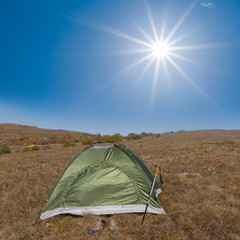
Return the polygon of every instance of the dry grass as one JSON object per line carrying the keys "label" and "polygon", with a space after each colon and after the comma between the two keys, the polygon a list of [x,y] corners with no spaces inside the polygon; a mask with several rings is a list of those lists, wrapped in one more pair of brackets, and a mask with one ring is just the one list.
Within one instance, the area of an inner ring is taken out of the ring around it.
{"label": "dry grass", "polygon": [[[89,215],[84,217],[64,216],[59,216],[51,218],[32,226],[44,199],[61,172],[73,156],[83,148],[79,142],[75,147],[65,148],[59,144],[53,144],[50,149],[33,152],[15,152],[20,146],[11,146],[12,154],[0,155],[0,239],[105,239],[117,239],[121,240],[132,239],[210,239],[240,239],[240,188],[240,131],[197,131],[195,132],[184,132],[164,134],[157,138],[153,136],[133,141],[123,141],[123,144],[127,145],[137,153],[154,169],[156,165],[162,165],[164,172],[164,182],[162,189],[161,197],[169,211],[169,215],[147,215],[143,227],[141,224],[142,214],[123,214],[111,216],[119,222],[119,233],[112,236],[106,228],[95,236],[89,236],[86,231],[98,217]],[[109,217],[103,216],[102,218],[108,221]]]}
{"label": "dry grass", "polygon": [[[48,139],[52,137],[67,138],[71,136],[72,140],[74,137],[80,138],[93,136],[92,134],[73,131],[64,130],[58,129],[60,130],[46,129],[39,128],[35,126],[19,125],[20,124],[0,123],[0,144],[4,143],[9,144],[9,140],[12,140],[14,143],[14,140],[18,140],[24,136],[27,136],[27,138],[32,137],[38,138],[42,140]],[[43,143],[39,143],[37,144],[41,144]]]}

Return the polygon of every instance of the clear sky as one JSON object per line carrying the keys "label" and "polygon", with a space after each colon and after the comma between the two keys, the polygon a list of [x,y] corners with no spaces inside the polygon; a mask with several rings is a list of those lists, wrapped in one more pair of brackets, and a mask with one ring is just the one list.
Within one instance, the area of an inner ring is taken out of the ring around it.
{"label": "clear sky", "polygon": [[94,133],[110,134],[119,133],[125,135],[131,132],[161,132],[184,130],[211,129],[240,129],[240,0],[213,0],[207,1],[195,0],[151,0],[147,1],[137,0],[72,0],[68,1],[58,0],[41,0],[37,1],[23,0],[2,0],[0,6],[0,123],[7,122],[37,126],[42,128],[65,129]]}

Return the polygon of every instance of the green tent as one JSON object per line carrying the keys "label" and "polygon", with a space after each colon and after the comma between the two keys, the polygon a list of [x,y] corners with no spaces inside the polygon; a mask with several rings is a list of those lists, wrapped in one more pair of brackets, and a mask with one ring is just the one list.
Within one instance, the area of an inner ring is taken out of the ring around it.
{"label": "green tent", "polygon": [[[101,146],[91,145],[75,156],[66,167],[59,177],[54,186],[48,195],[46,207],[40,217],[41,220],[60,214],[71,214],[76,215],[93,214],[98,215],[122,213],[139,213],[144,212],[153,180],[154,176],[151,170],[138,155],[125,146],[120,144],[114,144],[110,146]],[[157,196],[162,191],[156,183],[154,189],[147,212],[151,213],[160,214],[165,213],[157,200]]]}

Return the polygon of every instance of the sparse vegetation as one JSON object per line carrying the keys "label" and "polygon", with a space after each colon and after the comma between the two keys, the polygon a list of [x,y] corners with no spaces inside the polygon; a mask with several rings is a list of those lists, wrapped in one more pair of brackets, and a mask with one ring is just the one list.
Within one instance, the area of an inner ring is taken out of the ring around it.
{"label": "sparse vegetation", "polygon": [[47,150],[52,148],[48,145],[44,146],[43,145],[43,150]]}
{"label": "sparse vegetation", "polygon": [[98,134],[96,135],[92,138],[86,138],[82,140],[82,145],[89,145],[97,141],[98,141],[114,142],[115,143],[120,142],[124,139],[123,138],[118,132],[117,134],[111,135],[105,135],[101,136],[101,134]]}
{"label": "sparse vegetation", "polygon": [[24,147],[22,150],[22,152],[26,152],[31,151],[31,148],[29,147]]}
{"label": "sparse vegetation", "polygon": [[[85,147],[81,143],[76,143],[75,147],[63,148],[63,143],[52,144],[48,151],[34,151],[26,152],[15,153],[15,149],[21,148],[16,145],[11,146],[12,154],[0,154],[1,167],[0,172],[0,195],[1,199],[0,210],[0,239],[44,239],[48,240],[55,239],[97,239],[102,240],[109,239],[130,240],[134,239],[150,240],[167,239],[186,240],[190,239],[231,240],[239,239],[240,233],[240,220],[239,216],[240,202],[239,186],[240,182],[239,174],[240,170],[240,131],[199,131],[191,132],[186,131],[168,134],[163,134],[158,138],[154,135],[145,137],[140,141],[128,141],[124,138],[123,143],[140,155],[155,172],[156,166],[161,166],[164,173],[164,183],[161,187],[163,191],[160,196],[168,210],[170,215],[162,215],[146,214],[145,224],[141,226],[142,214],[117,214],[112,216],[118,223],[120,233],[115,236],[110,235],[107,227],[95,236],[91,237],[87,234],[87,228],[92,226],[94,221],[100,216],[87,215],[83,217],[75,217],[68,215],[52,217],[35,225],[32,225],[44,200],[63,169],[76,154]],[[109,217],[101,216],[104,220],[108,221]],[[44,144],[43,148],[49,146]]]}
{"label": "sparse vegetation", "polygon": [[30,145],[35,144],[33,145],[40,144],[38,145],[56,144],[70,142],[74,142],[76,143],[80,141],[80,138],[69,136],[62,136],[60,137],[56,136],[52,136],[48,138],[41,137],[39,138],[31,136],[24,136],[17,138],[15,137],[8,140],[11,145]]}
{"label": "sparse vegetation", "polygon": [[93,143],[94,141],[88,138],[86,138],[82,140],[82,145],[89,145]]}
{"label": "sparse vegetation", "polygon": [[131,133],[127,136],[127,140],[129,141],[131,140],[135,140],[142,139],[143,137],[142,133],[141,135],[139,134]]}
{"label": "sparse vegetation", "polygon": [[37,146],[33,146],[31,149],[31,151],[38,151],[40,149],[39,146],[35,145]]}
{"label": "sparse vegetation", "polygon": [[85,133],[70,131],[63,130],[41,129],[34,126],[29,126],[14,124],[4,124],[0,123],[0,144],[6,144],[10,146],[20,145],[23,146],[38,145],[59,144],[63,144],[66,142],[72,142],[76,143],[81,142],[82,139],[87,137],[92,138],[95,136],[92,134]]}
{"label": "sparse vegetation", "polygon": [[111,135],[106,135],[102,136],[100,140],[103,141],[113,142],[115,143],[120,142],[124,139],[123,138],[118,132],[117,134]]}
{"label": "sparse vegetation", "polygon": [[64,143],[63,147],[67,148],[68,147],[74,147],[76,144],[75,143],[67,142],[65,143]]}
{"label": "sparse vegetation", "polygon": [[50,144],[54,144],[59,143],[59,140],[57,136],[52,136],[49,138],[49,142]]}
{"label": "sparse vegetation", "polygon": [[0,145],[0,154],[7,154],[11,153],[11,150],[7,145],[3,144],[5,145]]}
{"label": "sparse vegetation", "polygon": [[147,133],[143,132],[140,134],[144,137],[149,136],[154,136],[154,134],[152,133]]}

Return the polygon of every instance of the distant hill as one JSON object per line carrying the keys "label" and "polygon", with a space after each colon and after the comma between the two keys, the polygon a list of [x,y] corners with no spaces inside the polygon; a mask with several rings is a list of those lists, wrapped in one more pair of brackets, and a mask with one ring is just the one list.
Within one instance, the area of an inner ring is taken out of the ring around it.
{"label": "distant hill", "polygon": [[82,137],[87,136],[91,136],[94,134],[79,132],[75,131],[61,130],[62,129],[57,130],[49,129],[39,128],[35,126],[24,125],[8,123],[0,123],[0,143],[5,141],[10,138],[14,137],[31,136],[48,138],[52,136],[61,137],[61,136]]}
{"label": "distant hill", "polygon": [[211,129],[209,130],[202,130],[186,131],[182,131],[165,133],[161,135],[161,139],[165,141],[178,141],[176,142],[183,141],[192,141],[196,142],[207,141],[217,141],[215,142],[222,141],[240,141],[240,130],[227,130],[215,129]]}
{"label": "distant hill", "polygon": [[[9,138],[18,138],[24,136],[41,138],[62,137],[64,136],[69,137],[76,137],[80,138],[93,136],[93,134],[74,131],[63,130],[61,129],[57,130],[40,128],[32,125],[24,125],[9,123],[0,123],[0,144],[5,142],[7,143]],[[202,130],[186,131],[182,130],[177,132],[169,132],[161,134],[160,135],[159,141],[163,143],[167,143],[169,142],[173,143],[180,142],[200,142],[205,141],[203,142],[210,141],[218,142],[227,141],[240,141],[240,130],[228,130],[212,129],[210,130]],[[152,137],[147,137],[146,140],[149,139],[150,142]]]}

